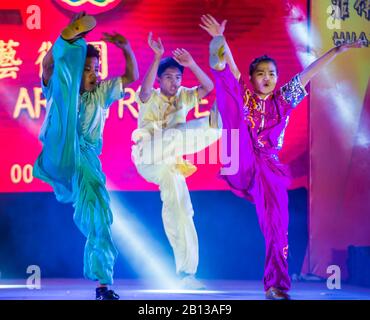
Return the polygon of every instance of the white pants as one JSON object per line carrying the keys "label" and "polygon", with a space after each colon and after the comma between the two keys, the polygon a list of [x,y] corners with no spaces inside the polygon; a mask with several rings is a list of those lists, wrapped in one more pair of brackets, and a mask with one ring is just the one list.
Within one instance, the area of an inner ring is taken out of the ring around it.
{"label": "white pants", "polygon": [[[163,203],[162,210],[162,218],[166,235],[173,249],[177,273],[184,272],[191,274],[196,274],[199,259],[198,250],[198,240],[196,231],[193,220],[194,213],[189,192],[185,178],[176,168],[176,158],[183,155],[196,153],[202,150],[216,141],[221,137],[221,129],[209,129],[208,118],[203,118],[190,121],[184,124],[177,125],[176,128],[163,130],[163,136],[155,135],[150,139],[144,140],[133,146],[132,153],[133,160],[139,173],[149,182],[159,185],[161,199]],[[153,161],[146,161],[150,158]]]}

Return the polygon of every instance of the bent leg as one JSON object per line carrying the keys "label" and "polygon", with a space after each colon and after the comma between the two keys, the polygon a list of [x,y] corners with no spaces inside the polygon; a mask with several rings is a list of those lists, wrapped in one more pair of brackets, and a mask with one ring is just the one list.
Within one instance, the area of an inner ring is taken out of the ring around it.
{"label": "bent leg", "polygon": [[221,136],[221,129],[210,128],[208,118],[202,118],[189,121],[183,124],[176,125],[176,127],[156,132],[152,138],[141,142],[133,149],[138,148],[142,150],[141,158],[144,164],[163,163],[170,164],[176,162],[176,158],[181,157],[184,155],[196,153],[206,148],[218,140]]}

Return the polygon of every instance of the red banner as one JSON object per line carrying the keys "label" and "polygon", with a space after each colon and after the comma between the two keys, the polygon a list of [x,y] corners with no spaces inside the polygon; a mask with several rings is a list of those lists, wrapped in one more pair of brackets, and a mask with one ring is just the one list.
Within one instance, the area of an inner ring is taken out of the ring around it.
{"label": "red banner", "polygon": [[[226,35],[240,69],[246,74],[250,63],[254,57],[267,54],[275,58],[279,65],[279,85],[283,84],[302,69],[297,55],[295,43],[287,29],[292,10],[286,1],[261,0],[257,1],[190,0],[174,1],[134,0],[116,1],[31,1],[20,1],[2,2],[0,6],[2,17],[11,17],[0,22],[0,48],[1,52],[0,71],[0,192],[50,191],[50,186],[32,177],[32,166],[41,149],[38,134],[45,115],[45,101],[40,88],[40,71],[42,58],[76,11],[85,10],[96,16],[97,28],[87,36],[87,41],[98,45],[102,53],[100,72],[103,79],[121,75],[124,70],[124,60],[120,51],[112,45],[101,41],[102,33],[114,31],[121,33],[129,39],[136,54],[140,70],[140,79],[126,90],[126,97],[112,105],[105,128],[103,152],[101,158],[109,189],[117,190],[157,190],[156,186],[146,183],[137,173],[131,159],[131,134],[137,124],[138,107],[134,99],[134,94],[152,59],[152,53],[147,44],[148,32],[153,31],[155,37],[161,36],[168,56],[177,47],[187,49],[202,68],[209,74],[208,59],[208,46],[210,38],[199,26],[201,14],[212,13],[216,18],[228,20]],[[286,133],[285,144],[281,155],[282,161],[290,165],[295,178],[292,187],[307,186],[307,98],[293,113]],[[191,190],[227,189],[226,184],[217,178],[219,164],[199,165],[198,172],[187,180]],[[190,118],[207,116],[215,97],[213,92],[200,107],[191,112]],[[192,86],[197,84],[195,77],[186,69],[182,85]],[[290,3],[301,9],[306,19],[306,0],[297,0]]]}

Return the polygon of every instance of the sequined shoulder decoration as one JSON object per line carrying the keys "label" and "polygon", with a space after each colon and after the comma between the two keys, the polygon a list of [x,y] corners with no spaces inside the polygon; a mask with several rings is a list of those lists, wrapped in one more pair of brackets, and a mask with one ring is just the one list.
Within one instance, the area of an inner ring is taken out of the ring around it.
{"label": "sequined shoulder decoration", "polygon": [[301,81],[298,74],[295,77],[281,88],[281,95],[283,99],[287,103],[291,105],[292,107],[296,107],[308,94],[301,82]]}

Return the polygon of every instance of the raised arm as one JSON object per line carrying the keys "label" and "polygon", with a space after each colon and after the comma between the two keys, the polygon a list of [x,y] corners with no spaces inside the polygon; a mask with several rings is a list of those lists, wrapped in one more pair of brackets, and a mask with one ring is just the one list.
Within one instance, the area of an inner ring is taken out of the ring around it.
{"label": "raised arm", "polygon": [[[209,33],[212,37],[223,36],[224,31],[226,26],[227,20],[224,20],[221,24],[212,16],[208,14],[207,15],[203,15],[201,18],[202,24],[199,24],[200,27]],[[234,60],[233,56],[225,38],[225,60],[236,79],[239,79],[240,75],[240,72]]]}
{"label": "raised arm", "polygon": [[363,47],[362,42],[356,42],[348,44],[344,44],[340,46],[332,48],[322,56],[312,63],[300,73],[300,79],[303,86],[306,86],[311,79],[322,69],[332,61],[334,60],[337,55],[348,50],[352,48],[359,48]]}
{"label": "raised arm", "polygon": [[184,49],[177,49],[173,51],[173,58],[181,65],[190,69],[196,77],[200,83],[198,87],[198,96],[200,100],[207,95],[207,94],[213,90],[214,86],[212,80],[208,76],[199,66],[194,60],[189,52]]}
{"label": "raised arm", "polygon": [[137,62],[133,51],[128,40],[123,36],[115,32],[113,34],[103,33],[104,37],[103,40],[115,44],[118,48],[122,49],[126,62],[126,66],[124,74],[121,77],[123,86],[125,87],[139,78],[139,74]]}
{"label": "raised arm", "polygon": [[160,38],[158,38],[158,41],[153,40],[152,36],[152,32],[150,32],[148,38],[148,43],[150,47],[154,53],[154,59],[146,73],[143,79],[141,87],[139,94],[139,97],[142,102],[147,102],[150,97],[152,90],[156,77],[160,61],[162,56],[164,52],[164,48]]}

